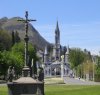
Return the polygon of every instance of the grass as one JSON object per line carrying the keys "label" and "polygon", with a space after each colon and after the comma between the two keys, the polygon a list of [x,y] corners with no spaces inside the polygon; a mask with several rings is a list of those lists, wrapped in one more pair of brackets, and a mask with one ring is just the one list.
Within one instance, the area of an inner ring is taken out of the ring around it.
{"label": "grass", "polygon": [[[75,85],[59,85],[53,84],[55,85],[45,85],[45,95],[100,95],[100,85],[85,86]],[[0,86],[0,95],[8,95],[7,87],[5,86]]]}
{"label": "grass", "polygon": [[45,80],[44,78],[45,84],[64,84],[64,82],[62,78],[46,78]]}
{"label": "grass", "polygon": [[46,85],[45,87],[45,91],[46,95],[100,95],[100,86],[86,86],[72,85],[67,86],[69,85]]}
{"label": "grass", "polygon": [[8,95],[8,90],[6,86],[0,86],[0,95]]}

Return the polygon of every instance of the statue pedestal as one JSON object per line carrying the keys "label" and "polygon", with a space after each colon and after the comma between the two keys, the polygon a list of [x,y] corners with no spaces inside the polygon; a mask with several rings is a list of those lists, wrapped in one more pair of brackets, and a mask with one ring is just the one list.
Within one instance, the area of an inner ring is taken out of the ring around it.
{"label": "statue pedestal", "polygon": [[30,75],[30,68],[28,66],[24,66],[23,70],[22,71],[22,76],[25,77],[29,77]]}
{"label": "statue pedestal", "polygon": [[31,76],[30,78],[30,70],[27,66],[23,68],[22,73],[22,77],[15,81],[7,83],[9,94],[10,95],[44,95],[44,82],[40,81],[37,80],[32,78]]}
{"label": "statue pedestal", "polygon": [[42,82],[32,79],[34,78],[28,77],[21,77],[21,78],[13,82],[9,82],[7,85],[8,87],[9,95],[44,95],[44,82]]}

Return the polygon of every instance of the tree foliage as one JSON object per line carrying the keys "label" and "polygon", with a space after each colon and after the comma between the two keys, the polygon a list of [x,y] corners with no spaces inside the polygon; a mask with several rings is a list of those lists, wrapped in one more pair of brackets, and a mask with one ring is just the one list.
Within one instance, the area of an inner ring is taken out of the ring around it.
{"label": "tree foliage", "polygon": [[16,31],[12,31],[12,47],[15,43],[19,43],[21,40],[19,36],[19,33]]}
{"label": "tree foliage", "polygon": [[[4,51],[0,52],[0,75],[6,75],[8,67],[10,66],[15,67],[16,73],[19,74],[21,73],[21,69],[23,68],[24,64],[24,43],[22,42],[18,43],[16,43],[12,48],[10,51]],[[31,61],[33,57],[34,61],[38,60],[37,59],[36,53],[32,45],[30,43],[29,45],[29,50],[28,48],[29,52],[28,50],[29,61],[28,65],[31,66]]]}
{"label": "tree foliage", "polygon": [[[12,48],[12,52],[17,53],[18,53],[18,52],[22,54],[24,60],[25,51],[24,44],[24,42],[19,42],[21,43],[16,43]],[[38,59],[36,55],[36,51],[33,47],[31,43],[29,43],[28,46],[28,52],[29,64],[28,62],[29,66],[33,57],[34,61],[36,61]]]}
{"label": "tree foliage", "polygon": [[1,30],[0,31],[0,51],[7,50],[9,50],[11,47],[12,43],[11,39],[11,35],[6,32],[7,31]]}
{"label": "tree foliage", "polygon": [[20,72],[22,68],[24,63],[22,62],[24,61],[22,57],[21,53],[17,52],[19,53],[15,53],[11,51],[2,51],[4,52],[0,52],[0,57],[1,55],[0,60],[0,75],[6,75],[7,73],[8,67],[10,66],[15,67],[15,68],[17,72],[17,73],[21,73]]}
{"label": "tree foliage", "polygon": [[97,63],[95,67],[95,81],[99,81],[100,83],[100,56],[97,56]]}
{"label": "tree foliage", "polygon": [[[38,59],[38,57],[36,55],[36,49],[34,48],[33,47],[31,43],[29,43],[28,46],[28,63],[27,64],[30,68],[32,63],[32,58],[34,60],[33,64],[34,62],[33,66],[34,64],[33,68],[34,66],[34,72],[35,74],[37,70],[35,70],[36,68],[36,62]],[[17,53],[17,52],[21,53],[21,54],[23,58],[24,61],[25,50],[24,47],[24,42],[19,42],[21,43],[16,43],[12,48],[12,52]]]}
{"label": "tree foliage", "polygon": [[78,48],[72,48],[74,49],[70,49],[69,58],[70,64],[72,69],[73,68],[74,68],[81,64],[84,60],[84,54],[82,50]]}

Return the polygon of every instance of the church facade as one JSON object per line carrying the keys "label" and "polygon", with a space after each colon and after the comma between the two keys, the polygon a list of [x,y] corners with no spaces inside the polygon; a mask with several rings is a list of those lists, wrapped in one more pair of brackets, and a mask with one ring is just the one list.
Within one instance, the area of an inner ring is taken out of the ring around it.
{"label": "church facade", "polygon": [[[62,52],[62,48],[60,42],[60,32],[59,28],[58,21],[57,22],[55,32],[55,42],[53,46],[53,51],[51,56],[48,55],[50,55],[48,51],[48,47],[46,45],[44,52],[44,67],[43,65],[44,69],[44,76],[47,77],[57,76],[61,77],[65,76],[69,76],[70,70],[69,61],[68,60],[69,50],[69,46],[67,47],[65,52],[63,54]],[[64,52],[64,49],[63,50]]]}

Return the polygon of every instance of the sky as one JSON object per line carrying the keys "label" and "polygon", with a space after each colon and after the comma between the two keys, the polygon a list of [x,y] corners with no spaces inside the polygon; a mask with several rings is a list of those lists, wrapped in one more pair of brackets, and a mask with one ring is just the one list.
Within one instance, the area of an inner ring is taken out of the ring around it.
{"label": "sky", "polygon": [[51,43],[54,43],[54,39],[55,31],[57,20],[58,20],[61,37],[61,45],[65,46],[69,45],[70,48],[74,47],[84,49],[90,50],[92,54],[99,54],[100,48],[100,0],[0,0],[0,18],[5,17],[11,18],[16,16],[23,17],[24,19],[25,11],[28,11],[29,13],[29,18],[38,20],[36,22],[32,22],[32,24],[35,28],[45,39]]}

